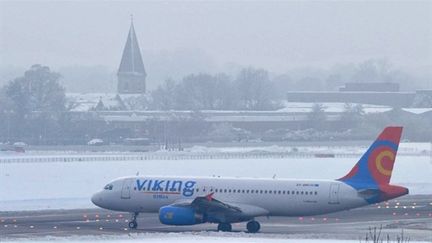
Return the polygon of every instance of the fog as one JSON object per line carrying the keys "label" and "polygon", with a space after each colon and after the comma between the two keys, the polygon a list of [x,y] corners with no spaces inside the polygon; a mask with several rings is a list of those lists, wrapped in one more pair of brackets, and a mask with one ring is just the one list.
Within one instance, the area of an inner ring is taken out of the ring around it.
{"label": "fog", "polygon": [[406,140],[426,142],[431,141],[432,135],[429,130],[432,114],[432,2],[424,1],[413,2],[301,1],[163,1],[0,1],[0,142],[10,145],[17,141],[36,145],[85,145],[94,138],[103,140],[102,144],[130,144],[129,137],[143,142],[182,149],[182,143],[217,141],[221,142],[264,141],[368,140],[390,123],[407,126]]}
{"label": "fog", "polygon": [[[134,23],[148,74],[148,85],[152,89],[167,77],[179,78],[189,73],[208,72],[236,72],[239,67],[252,66],[266,69],[276,73],[283,73],[288,70],[302,67],[329,68],[337,64],[356,63],[369,59],[387,59],[395,66],[419,73],[425,72],[432,65],[432,3],[427,1],[378,2],[302,2],[298,1],[276,2],[221,1],[201,2],[189,2],[167,1],[163,2],[119,1],[0,1],[0,65],[2,69],[23,71],[35,63],[46,65],[55,70],[70,66],[106,66],[115,73],[119,63],[130,23],[130,15],[133,14]],[[9,76],[3,70],[3,78],[14,78]]]}
{"label": "fog", "polygon": [[[183,0],[158,1],[84,0],[0,0],[0,240],[82,242],[96,240],[108,242],[136,239],[169,242],[173,239],[216,241],[272,242],[276,240],[315,239],[364,239],[396,238],[398,242],[432,240],[432,159],[432,1],[395,1],[321,0],[317,1]],[[262,234],[254,236],[261,228],[259,220],[263,222]],[[350,210],[368,204],[364,209]],[[339,214],[326,214],[344,210]]]}

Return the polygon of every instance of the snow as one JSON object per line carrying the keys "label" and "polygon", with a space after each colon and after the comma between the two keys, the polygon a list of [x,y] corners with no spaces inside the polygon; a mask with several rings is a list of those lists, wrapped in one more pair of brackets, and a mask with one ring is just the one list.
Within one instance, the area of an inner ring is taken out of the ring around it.
{"label": "snow", "polygon": [[[18,210],[53,209],[87,208],[95,206],[89,200],[92,194],[100,190],[108,182],[115,178],[130,175],[134,175],[138,172],[142,175],[203,176],[216,176],[266,178],[272,178],[275,174],[277,178],[298,178],[331,179],[338,178],[346,174],[358,160],[355,156],[351,158],[295,158],[273,159],[219,159],[197,160],[154,160],[132,161],[100,161],[43,163],[0,163],[0,211]],[[428,156],[404,156],[397,159],[391,183],[408,186],[411,194],[432,194],[432,165]],[[323,168],[325,166],[325,170],[316,168]]]}
{"label": "snow", "polygon": [[[295,239],[283,238],[279,235],[258,234],[236,233],[210,232],[204,233],[183,232],[185,233],[141,233],[125,235],[83,236],[57,237],[50,236],[38,238],[18,239],[17,241],[11,240],[1,241],[5,243],[23,242],[28,241],[39,243],[56,242],[58,241],[71,243],[92,242],[116,243],[123,242],[169,243],[210,242],[214,242],[214,243],[222,241],[225,243],[230,243],[237,242],[241,243],[245,242],[250,243],[356,243],[360,241],[356,240],[342,240],[304,239]],[[409,241],[412,243],[422,243],[417,241]]]}
{"label": "snow", "polygon": [[96,108],[99,102],[102,102],[106,108],[119,109],[121,106],[121,104],[117,97],[117,94],[113,93],[67,93],[66,96],[68,102],[72,107],[71,111],[78,112],[86,112]]}
{"label": "snow", "polygon": [[[297,146],[287,146],[271,145],[269,146],[259,146],[237,147],[217,147],[195,146],[183,149],[185,152],[198,153],[247,153],[256,152],[279,153],[287,153],[292,152],[295,147],[296,152],[303,153],[321,153],[323,152],[333,154],[361,154],[365,152],[367,148],[366,146]],[[400,143],[398,151],[398,156],[407,154],[412,155],[416,154],[421,155],[426,155],[431,153],[432,149],[432,143]]]}
{"label": "snow", "polygon": [[[277,111],[279,112],[300,113],[307,113],[312,111],[312,107],[317,103],[299,102],[285,102],[284,105],[285,107]],[[345,112],[346,108],[345,109],[346,103],[329,102],[320,103],[318,104],[322,105],[324,111],[330,113],[341,113]],[[386,106],[367,104],[362,104],[363,110],[366,114],[373,113],[387,112],[392,110],[393,108]],[[357,105],[355,102],[351,105]]]}
{"label": "snow", "polygon": [[[349,243],[360,242],[355,240],[341,240],[305,239],[295,239],[279,238],[279,235],[262,235],[258,234],[250,235],[243,233],[221,233],[223,232],[208,233],[208,235],[204,235],[196,233],[187,233],[154,233],[132,234],[125,236],[87,236],[57,237],[49,237],[28,239],[28,241],[39,243],[51,242],[56,241],[75,243],[87,242],[97,242],[102,241],[108,243],[130,242],[169,243],[176,242],[174,243],[205,242],[219,242],[222,240],[226,243],[240,242],[255,243]],[[422,243],[418,241],[409,241],[413,243]],[[11,243],[16,241],[2,241]],[[19,241],[23,241],[21,238]]]}
{"label": "snow", "polygon": [[431,112],[432,110],[432,108],[402,108],[402,110],[418,115],[419,114],[428,113],[426,112]]}
{"label": "snow", "polygon": [[[215,147],[194,145],[196,146],[184,148],[184,151],[174,151],[162,150],[144,153],[149,157],[164,154],[168,156],[183,155],[195,155],[224,153],[245,153],[291,153],[295,151],[298,153],[309,153],[312,157],[314,153],[326,153],[346,156],[348,155],[358,157],[366,151],[367,147],[366,145],[362,146],[358,145],[349,146],[345,145],[339,146],[312,146],[308,145],[298,146],[283,146],[279,145],[257,146],[245,146]],[[91,151],[91,147],[88,147],[88,151],[83,150],[79,151],[55,150],[28,150],[24,153],[21,153],[9,151],[0,151],[0,163],[3,158],[29,158],[27,157],[38,158],[57,157],[64,158],[83,158],[87,156],[98,157],[105,156],[141,156],[145,154],[141,153],[126,151],[101,151],[97,152]],[[414,155],[423,156],[431,155],[432,149],[432,143],[418,143],[410,142],[408,143],[400,143],[398,151],[398,156]]]}

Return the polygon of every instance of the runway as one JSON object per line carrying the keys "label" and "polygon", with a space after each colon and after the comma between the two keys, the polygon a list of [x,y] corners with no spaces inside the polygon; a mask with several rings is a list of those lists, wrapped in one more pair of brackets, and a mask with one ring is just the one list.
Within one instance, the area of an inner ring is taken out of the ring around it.
{"label": "runway", "polygon": [[[262,225],[260,236],[267,235],[274,237],[303,239],[315,238],[334,239],[364,239],[369,227],[383,227],[383,234],[398,235],[403,230],[405,235],[409,236],[411,240],[432,241],[432,195],[423,195],[421,196],[408,196],[395,200],[348,211],[312,217],[284,217],[256,218]],[[160,224],[157,214],[140,214],[138,221],[138,229],[132,230],[127,228],[130,214],[97,209],[78,209],[76,210],[55,210],[8,212],[0,212],[0,239],[12,239],[35,238],[49,236],[62,237],[80,235],[111,235],[128,234],[132,232],[142,233],[165,232],[192,232],[196,233],[216,231],[216,224],[204,224],[192,226],[168,226]],[[245,223],[233,224],[233,232],[245,232]]]}

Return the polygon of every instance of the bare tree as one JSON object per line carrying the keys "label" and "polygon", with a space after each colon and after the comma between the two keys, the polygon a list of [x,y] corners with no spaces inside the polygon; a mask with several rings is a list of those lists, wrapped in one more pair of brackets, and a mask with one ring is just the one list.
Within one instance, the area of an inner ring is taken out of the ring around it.
{"label": "bare tree", "polygon": [[269,78],[268,72],[262,69],[246,68],[241,71],[238,75],[236,81],[239,102],[240,108],[251,110],[266,110],[272,108],[271,96],[273,92],[272,91],[272,85]]}

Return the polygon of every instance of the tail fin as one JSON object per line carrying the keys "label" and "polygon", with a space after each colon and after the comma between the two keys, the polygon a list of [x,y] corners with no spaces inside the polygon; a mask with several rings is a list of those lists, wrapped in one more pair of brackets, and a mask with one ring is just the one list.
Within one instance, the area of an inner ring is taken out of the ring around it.
{"label": "tail fin", "polygon": [[386,127],[357,163],[347,175],[339,179],[340,180],[352,186],[357,189],[372,188],[379,188],[389,184],[401,136],[402,131],[402,127]]}

